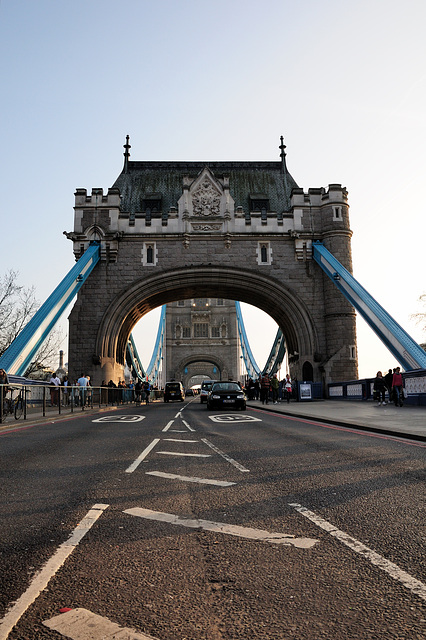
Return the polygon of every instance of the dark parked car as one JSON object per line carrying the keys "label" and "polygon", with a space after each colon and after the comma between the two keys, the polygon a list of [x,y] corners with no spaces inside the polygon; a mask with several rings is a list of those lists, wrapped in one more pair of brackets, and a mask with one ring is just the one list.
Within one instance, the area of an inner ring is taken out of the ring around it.
{"label": "dark parked car", "polygon": [[246,407],[246,397],[239,383],[235,382],[217,382],[213,384],[207,398],[207,409],[234,408],[244,410]]}

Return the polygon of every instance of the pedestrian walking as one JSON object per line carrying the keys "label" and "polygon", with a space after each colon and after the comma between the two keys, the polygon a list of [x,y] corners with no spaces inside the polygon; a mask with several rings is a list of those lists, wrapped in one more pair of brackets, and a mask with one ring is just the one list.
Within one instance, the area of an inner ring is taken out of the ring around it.
{"label": "pedestrian walking", "polygon": [[287,403],[289,403],[292,395],[292,386],[291,379],[289,374],[286,374],[286,377],[284,383],[284,392]]}
{"label": "pedestrian walking", "polygon": [[402,375],[400,371],[400,367],[397,367],[393,375],[392,385],[393,393],[393,397],[395,406],[403,407],[403,384]]}
{"label": "pedestrian walking", "polygon": [[386,383],[381,371],[378,371],[374,380],[373,387],[373,398],[377,401],[379,406],[382,405],[386,405],[385,396],[387,388]]}

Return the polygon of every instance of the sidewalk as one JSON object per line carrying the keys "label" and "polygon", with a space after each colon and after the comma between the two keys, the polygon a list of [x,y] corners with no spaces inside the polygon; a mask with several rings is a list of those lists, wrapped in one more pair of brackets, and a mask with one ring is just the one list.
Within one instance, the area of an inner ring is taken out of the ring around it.
{"label": "sidewalk", "polygon": [[247,406],[251,408],[260,408],[267,411],[271,411],[296,417],[307,418],[341,426],[349,426],[402,437],[407,437],[426,442],[426,407],[406,405],[402,407],[395,407],[393,403],[381,407],[372,401],[363,401],[316,400],[303,402],[291,401],[290,403],[282,402],[275,405],[270,401],[266,406],[259,401],[248,401]]}

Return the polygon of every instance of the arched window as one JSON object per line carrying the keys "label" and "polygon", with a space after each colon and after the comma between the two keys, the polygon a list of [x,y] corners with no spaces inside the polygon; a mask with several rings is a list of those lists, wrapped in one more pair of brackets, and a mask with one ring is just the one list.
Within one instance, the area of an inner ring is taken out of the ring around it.
{"label": "arched window", "polygon": [[303,381],[309,382],[313,381],[313,369],[312,365],[309,361],[305,361],[302,368],[302,377]]}

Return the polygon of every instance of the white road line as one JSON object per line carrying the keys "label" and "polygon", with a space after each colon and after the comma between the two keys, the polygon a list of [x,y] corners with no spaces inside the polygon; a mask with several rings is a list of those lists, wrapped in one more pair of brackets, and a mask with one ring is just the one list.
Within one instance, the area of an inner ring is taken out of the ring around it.
{"label": "white road line", "polygon": [[122,627],[106,618],[82,608],[76,608],[45,621],[42,623],[48,628],[56,631],[65,637],[75,640],[86,640],[90,637],[91,640],[102,640],[116,638],[125,638],[133,640],[156,640],[153,637],[131,629]]}
{"label": "white road line", "polygon": [[171,420],[163,429],[162,431],[165,432],[169,430],[169,429],[173,424],[174,420]]}
{"label": "white road line", "polygon": [[34,577],[29,587],[0,621],[0,640],[6,640],[10,632],[28,608],[46,587],[50,580],[56,573],[81,540],[109,505],[103,504],[95,504],[77,526],[66,541],[60,545],[54,555],[49,559],[38,573]]}
{"label": "white road line", "polygon": [[384,571],[393,578],[401,583],[407,588],[424,600],[426,600],[426,585],[413,577],[395,564],[391,562],[348,534],[336,528],[336,527],[313,512],[298,504],[292,503],[288,505],[293,507],[300,513],[311,521],[357,553],[366,558],[373,564]]}
{"label": "white road line", "polygon": [[234,466],[239,470],[242,472],[249,472],[249,470],[223,452],[205,438],[202,438],[201,441],[208,445],[210,448],[221,456],[228,462]]}
{"label": "white road line", "polygon": [[170,429],[170,433],[187,433],[187,431],[185,430]]}
{"label": "white road line", "polygon": [[132,473],[139,465],[142,461],[149,453],[155,446],[159,441],[160,443],[160,438],[156,438],[146,448],[139,456],[125,471],[127,473]]}
{"label": "white road line", "polygon": [[163,438],[163,441],[177,442],[190,443],[196,443],[199,441],[195,440],[182,439],[174,438]]}
{"label": "white road line", "polygon": [[182,417],[181,416],[181,410],[175,415],[175,419],[178,418]]}
{"label": "white road line", "polygon": [[232,482],[209,479],[205,479],[196,477],[190,477],[173,474],[155,471],[151,472],[146,472],[145,471],[146,475],[151,475],[168,479],[175,479],[187,482],[214,485],[224,487],[235,485],[236,483]]}
{"label": "white road line", "polygon": [[160,454],[174,456],[198,457],[206,458],[207,457],[211,457],[211,455],[209,454],[188,453],[182,453],[167,451],[159,451],[156,453]]}
{"label": "white road line", "polygon": [[186,421],[182,419],[183,424],[187,427],[189,431],[193,432],[196,430],[192,428]]}
{"label": "white road line", "polygon": [[298,548],[308,549],[316,544],[318,540],[307,538],[295,538],[294,536],[280,533],[271,533],[264,530],[242,527],[225,523],[214,522],[205,520],[182,518],[176,515],[139,508],[132,508],[123,512],[127,514],[151,520],[165,522],[169,524],[178,525],[190,528],[216,532],[254,540],[286,545],[292,545]]}

